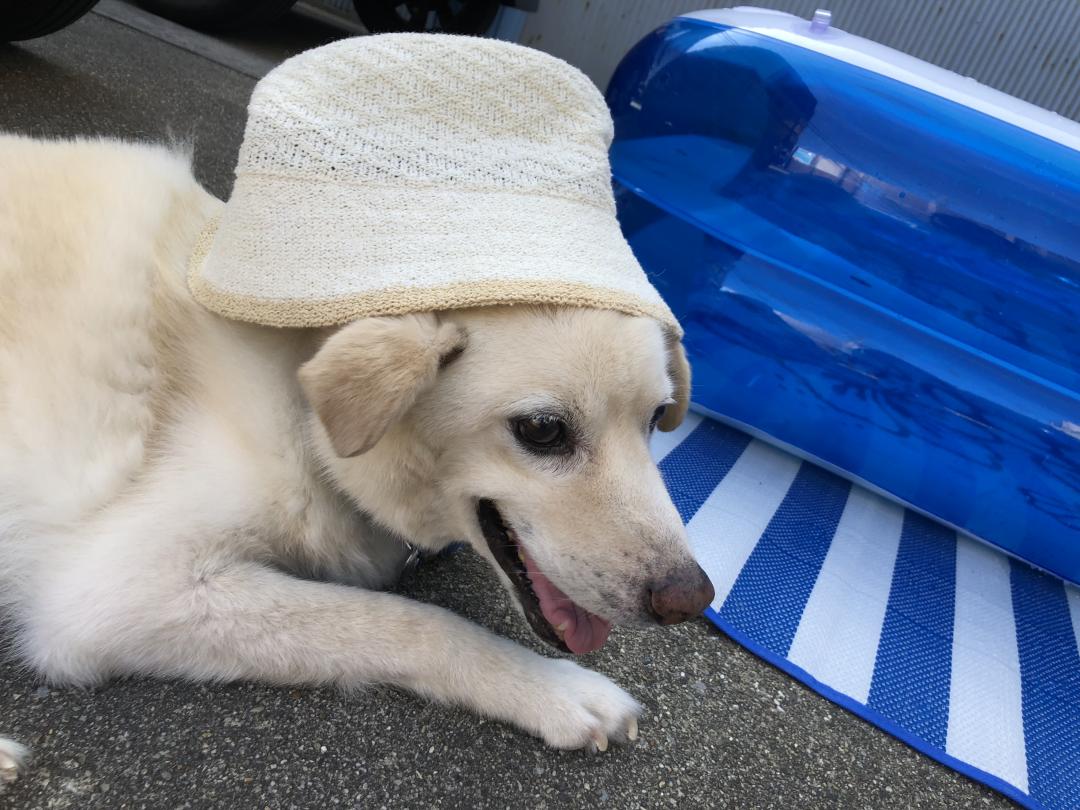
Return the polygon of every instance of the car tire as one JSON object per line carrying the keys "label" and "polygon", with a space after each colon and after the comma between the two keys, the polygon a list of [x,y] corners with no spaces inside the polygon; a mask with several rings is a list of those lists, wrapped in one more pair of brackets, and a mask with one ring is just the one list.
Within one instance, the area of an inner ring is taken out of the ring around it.
{"label": "car tire", "polygon": [[295,4],[296,0],[136,0],[137,4],[144,9],[165,18],[196,29],[212,31],[238,30],[272,21],[282,16]]}
{"label": "car tire", "polygon": [[21,41],[48,35],[69,25],[83,16],[96,4],[97,0],[36,0],[32,2],[25,0],[0,0],[0,41]]}
{"label": "car tire", "polygon": [[[485,33],[490,27],[498,10],[501,0],[410,0],[353,0],[354,7],[361,21],[370,33],[439,31],[446,33],[476,35]],[[429,24],[433,19],[434,25]]]}

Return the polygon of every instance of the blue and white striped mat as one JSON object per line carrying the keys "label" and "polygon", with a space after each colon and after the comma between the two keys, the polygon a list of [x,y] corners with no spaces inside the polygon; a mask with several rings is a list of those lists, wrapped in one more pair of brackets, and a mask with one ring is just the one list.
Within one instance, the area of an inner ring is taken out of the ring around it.
{"label": "blue and white striped mat", "polygon": [[1080,590],[890,502],[832,474],[712,420],[692,414],[677,432],[657,435],[652,450],[688,530],[695,553],[715,585],[716,597],[707,615],[721,629],[746,647],[828,698],[926,754],[1032,808],[1080,809]]}

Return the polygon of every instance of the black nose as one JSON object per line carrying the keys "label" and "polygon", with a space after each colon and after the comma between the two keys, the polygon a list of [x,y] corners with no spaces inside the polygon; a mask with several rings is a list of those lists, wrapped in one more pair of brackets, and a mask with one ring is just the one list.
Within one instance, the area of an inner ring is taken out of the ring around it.
{"label": "black nose", "polygon": [[711,603],[714,597],[714,588],[707,575],[698,565],[694,565],[651,585],[649,589],[649,603],[653,616],[659,624],[668,625],[680,623],[701,614]]}

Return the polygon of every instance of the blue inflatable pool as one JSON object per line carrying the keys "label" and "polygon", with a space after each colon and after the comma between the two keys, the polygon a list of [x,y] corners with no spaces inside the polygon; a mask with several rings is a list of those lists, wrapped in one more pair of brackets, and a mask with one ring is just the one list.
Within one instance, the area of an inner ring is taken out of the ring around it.
{"label": "blue inflatable pool", "polygon": [[1080,583],[1080,125],[832,27],[825,18],[810,22],[775,12],[741,9],[680,17],[641,41],[621,63],[607,91],[617,130],[612,156],[620,218],[633,249],[686,327],[698,408],[843,473],[885,494],[1067,579]]}

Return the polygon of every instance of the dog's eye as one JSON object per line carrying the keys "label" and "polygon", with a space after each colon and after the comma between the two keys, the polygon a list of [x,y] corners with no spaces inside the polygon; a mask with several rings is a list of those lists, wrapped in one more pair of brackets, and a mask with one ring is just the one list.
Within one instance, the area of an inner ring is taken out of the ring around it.
{"label": "dog's eye", "polygon": [[658,407],[653,414],[649,424],[649,429],[650,431],[654,430],[657,424],[663,417],[666,412],[668,406],[666,404]]}
{"label": "dog's eye", "polygon": [[565,451],[568,447],[568,431],[565,422],[557,418],[541,416],[534,416],[516,419],[513,424],[514,432],[521,443],[531,450],[548,453]]}

